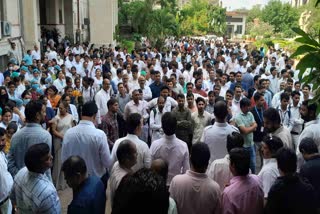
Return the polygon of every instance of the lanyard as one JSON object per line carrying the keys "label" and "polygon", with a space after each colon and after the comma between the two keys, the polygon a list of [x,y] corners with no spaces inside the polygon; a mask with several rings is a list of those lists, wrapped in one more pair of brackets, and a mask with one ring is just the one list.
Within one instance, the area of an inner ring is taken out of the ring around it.
{"label": "lanyard", "polygon": [[288,111],[287,109],[284,113],[281,108],[278,108],[278,111],[281,111],[279,113],[282,125],[284,122],[284,121],[286,114]]}
{"label": "lanyard", "polygon": [[258,109],[257,111],[257,107],[255,107],[255,110],[261,123],[263,122],[263,111],[261,108],[261,114],[260,116]]}

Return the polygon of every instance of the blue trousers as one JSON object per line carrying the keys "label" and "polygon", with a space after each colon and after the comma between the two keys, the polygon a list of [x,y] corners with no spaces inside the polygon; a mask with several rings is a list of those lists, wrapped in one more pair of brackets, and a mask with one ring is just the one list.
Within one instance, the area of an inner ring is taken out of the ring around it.
{"label": "blue trousers", "polygon": [[255,146],[253,145],[249,147],[245,147],[245,151],[246,149],[250,154],[250,165],[251,173],[254,174],[255,174],[256,170],[256,157]]}

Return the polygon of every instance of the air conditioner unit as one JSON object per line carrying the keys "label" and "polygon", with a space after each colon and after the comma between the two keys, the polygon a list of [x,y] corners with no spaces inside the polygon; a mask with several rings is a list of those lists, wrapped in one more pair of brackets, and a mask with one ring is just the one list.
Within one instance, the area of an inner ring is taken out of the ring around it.
{"label": "air conditioner unit", "polygon": [[11,23],[6,21],[2,21],[1,24],[1,28],[2,34],[0,35],[5,36],[11,36],[12,31],[12,27]]}

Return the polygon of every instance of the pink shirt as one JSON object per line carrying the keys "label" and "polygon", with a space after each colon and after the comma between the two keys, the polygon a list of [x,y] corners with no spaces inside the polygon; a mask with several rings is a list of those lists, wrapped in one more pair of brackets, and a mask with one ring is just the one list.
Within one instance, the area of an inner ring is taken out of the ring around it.
{"label": "pink shirt", "polygon": [[178,213],[185,214],[213,214],[220,213],[221,209],[221,194],[219,186],[216,182],[211,179],[204,173],[199,173],[189,170],[184,174],[175,176],[172,181],[169,189],[170,195],[175,201],[178,209]]}
{"label": "pink shirt", "polygon": [[249,175],[245,176],[239,176],[233,177],[230,181],[230,186],[226,187],[222,195],[222,200],[223,214],[258,214],[263,213],[264,193],[262,188],[262,184],[258,176],[254,175]]}
{"label": "pink shirt", "polygon": [[172,135],[170,136],[164,135],[162,138],[153,142],[152,143],[150,148],[152,160],[158,159],[160,158],[167,162],[168,164],[168,174],[167,185],[169,186],[171,182],[172,178],[178,174],[184,174],[190,168],[189,159],[189,154],[187,144],[181,140],[176,137],[176,135]]}

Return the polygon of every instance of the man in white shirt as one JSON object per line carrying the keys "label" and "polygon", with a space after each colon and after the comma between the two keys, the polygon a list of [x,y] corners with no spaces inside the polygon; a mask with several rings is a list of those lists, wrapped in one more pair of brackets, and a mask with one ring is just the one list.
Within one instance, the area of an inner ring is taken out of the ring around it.
{"label": "man in white shirt", "polygon": [[68,72],[71,72],[71,68],[73,67],[74,57],[73,59],[73,55],[71,52],[68,57],[65,61],[65,65],[67,69]]}
{"label": "man in white shirt", "polygon": [[157,107],[152,109],[150,113],[150,121],[149,119],[150,130],[152,134],[151,138],[151,142],[152,142],[159,139],[163,137],[163,132],[161,120],[162,117],[165,112],[163,111],[164,109],[164,105],[165,101],[163,97],[159,96],[161,97],[158,98]]}
{"label": "man in white shirt", "polygon": [[[215,181],[219,184],[221,192],[223,191],[225,187],[229,184],[230,180],[233,176],[231,172],[229,167],[230,163],[229,154],[228,154],[223,158],[214,160],[208,168],[207,173],[208,177]],[[228,153],[234,148],[242,148],[244,144],[244,140],[241,134],[237,132],[233,132],[227,136],[227,142],[226,146]]]}
{"label": "man in white shirt", "polygon": [[234,132],[239,132],[239,130],[235,127],[230,125],[226,122],[227,114],[228,116],[228,111],[226,102],[222,101],[215,102],[214,109],[215,121],[214,125],[209,126],[204,129],[203,134],[201,140],[201,142],[208,144],[211,153],[210,160],[209,164],[211,164],[214,160],[223,158],[227,153],[226,144],[228,135]]}
{"label": "man in white shirt", "polygon": [[319,149],[320,147],[320,124],[318,119],[317,118],[317,112],[316,114],[317,105],[315,104],[310,104],[310,101],[307,100],[302,102],[300,109],[301,118],[304,120],[303,129],[303,130],[299,138],[298,143],[296,150],[298,157],[298,168],[300,168],[303,162],[303,158],[301,154],[299,149],[299,145],[302,139],[307,138],[312,138]]}
{"label": "man in white shirt", "polygon": [[111,80],[111,84],[115,93],[117,94],[118,93],[117,86],[118,88],[118,83],[121,83],[122,82],[123,70],[122,68],[118,68],[116,71],[116,76]]}
{"label": "man in white shirt", "polygon": [[129,84],[131,87],[130,89],[134,88],[138,86],[139,86],[138,79],[138,71],[136,67],[137,66],[133,66],[132,71],[130,76],[129,74]]}
{"label": "man in white shirt", "polygon": [[[160,96],[164,97],[165,99],[165,104],[164,108],[166,112],[170,112],[173,108],[178,106],[178,105],[177,101],[173,99],[174,98],[168,96],[169,94],[169,90],[170,90],[167,86],[163,86],[161,89]],[[151,109],[156,106],[158,98],[153,98],[148,104],[148,108]]]}
{"label": "man in white shirt", "polygon": [[[102,87],[99,92],[95,95],[95,101],[99,110],[100,114],[100,118],[101,118],[106,115],[108,111],[107,104],[107,103],[110,99],[112,95],[111,88],[110,80],[106,78],[104,79],[103,80]],[[102,122],[100,121],[98,117],[98,121]],[[99,125],[99,122],[98,123]]]}
{"label": "man in white shirt", "polygon": [[169,186],[171,182],[172,178],[178,174],[184,174],[190,168],[189,161],[189,154],[187,144],[181,140],[175,137],[175,133],[177,124],[177,120],[173,112],[167,112],[161,117],[162,124],[162,128],[165,135],[160,139],[152,142],[150,149],[152,158],[152,160],[161,159],[167,162],[169,166],[167,184]]}
{"label": "man in white shirt", "polygon": [[131,173],[132,173],[132,169],[131,169],[137,162],[137,150],[136,145],[132,142],[128,140],[125,140],[118,146],[116,154],[118,160],[114,165],[112,168],[110,177],[109,181],[110,187],[110,191],[111,205],[112,205],[115,193],[122,179],[126,174]]}
{"label": "man in white shirt", "polygon": [[61,161],[63,162],[71,156],[78,155],[84,159],[86,163],[87,167],[88,174],[95,176],[102,177],[106,173],[106,169],[110,167],[111,163],[110,152],[107,140],[106,134],[101,130],[95,128],[94,123],[96,120],[96,116],[98,112],[98,108],[94,101],[91,101],[84,104],[82,110],[82,119],[77,126],[67,130],[64,136],[61,155]]}
{"label": "man in white shirt", "polygon": [[94,87],[90,86],[92,85],[90,81],[92,81],[87,77],[86,76],[82,78],[82,83],[81,92],[83,99],[83,103],[87,103],[86,102],[94,100],[95,94],[96,93]]}
{"label": "man in white shirt", "polygon": [[48,58],[48,60],[51,60],[56,59],[57,61],[57,51],[56,53],[55,49],[49,49],[47,53],[46,54]]}
{"label": "man in white shirt", "polygon": [[35,59],[36,60],[40,60],[41,58],[41,53],[37,45],[35,45],[34,48],[34,50],[32,50],[31,54],[33,61]]}
{"label": "man in white shirt", "polygon": [[135,86],[134,89],[141,89],[143,93],[143,99],[146,101],[150,101],[152,97],[152,92],[149,86],[146,85],[146,81],[144,76],[140,75],[142,76],[139,76],[138,80],[139,86]]}
{"label": "man in white shirt", "polygon": [[291,132],[293,125],[293,120],[294,118],[292,117],[291,110],[292,109],[288,108],[290,100],[290,96],[287,93],[283,92],[280,96],[280,104],[277,108],[277,109],[279,112],[281,120],[282,125],[283,125],[288,128],[290,132]]}
{"label": "man in white shirt", "polygon": [[228,83],[227,85],[227,81],[228,75],[227,74],[223,74],[221,78],[221,82],[220,86],[221,88],[220,93],[219,95],[223,97],[225,97],[226,93],[226,92],[229,88]]}
{"label": "man in white shirt", "polygon": [[77,74],[79,74],[83,73],[83,63],[81,59],[79,54],[75,55],[75,61],[72,62],[72,65],[76,68]]}
{"label": "man in white shirt", "polygon": [[72,49],[72,53],[75,55],[79,54],[83,54],[84,51],[83,50],[82,45],[81,47],[79,43],[76,43],[76,46]]}
{"label": "man in white shirt", "polygon": [[13,184],[13,179],[11,175],[8,171],[6,155],[3,150],[4,150],[5,146],[6,146],[5,129],[1,128],[0,129],[0,172],[1,170],[0,177],[0,190],[1,188],[0,195],[0,213],[5,214],[11,214],[12,210],[12,205],[9,197],[10,195]]}
{"label": "man in white shirt", "polygon": [[241,85],[236,84],[234,88],[234,97],[232,101],[232,105],[234,110],[232,113],[234,117],[235,116],[239,113],[241,112],[240,105],[240,101],[245,97],[242,93],[242,89]]}
{"label": "man in white shirt", "polygon": [[130,114],[134,113],[138,113],[143,117],[144,121],[144,122],[149,118],[149,114],[147,112],[147,108],[148,108],[144,103],[144,102],[140,100],[140,94],[138,90],[133,90],[132,93],[132,100],[126,104],[124,111],[124,119],[126,120],[129,116]]}
{"label": "man in white shirt", "polygon": [[236,54],[234,53],[232,53],[231,58],[231,60],[226,63],[226,72],[229,76],[230,72],[235,72],[235,73],[239,71],[236,71],[236,67],[238,63],[237,59],[236,58]]}
{"label": "man in white shirt", "polygon": [[151,164],[151,154],[148,146],[144,141],[140,140],[138,136],[140,136],[142,132],[143,120],[142,116],[138,113],[131,113],[126,120],[127,130],[128,133],[127,136],[119,139],[114,144],[111,156],[112,160],[112,165],[117,161],[117,157],[116,156],[118,147],[124,140],[128,140],[132,142],[136,145],[137,151],[137,163],[132,167],[131,168],[133,172],[135,172],[142,168],[150,168]]}
{"label": "man in white shirt", "polygon": [[58,78],[53,82],[53,85],[57,88],[59,93],[63,93],[64,89],[66,86],[66,82],[65,77],[63,73],[63,72],[60,71],[58,74]]}
{"label": "man in white shirt", "polygon": [[303,121],[301,118],[300,111],[301,104],[300,106],[300,95],[299,91],[293,91],[291,94],[292,102],[289,106],[289,108],[291,112],[291,116],[293,120],[293,124],[291,132],[293,144],[294,144],[295,147],[295,149],[298,144],[299,136],[302,131],[302,127]]}
{"label": "man in white shirt", "polygon": [[267,200],[269,191],[271,187],[276,180],[280,175],[277,164],[276,158],[276,154],[279,149],[283,147],[283,143],[281,139],[275,136],[269,137],[271,136],[267,137],[262,141],[261,148],[262,153],[263,157],[263,166],[261,170],[258,175],[263,185],[264,196],[265,200]]}
{"label": "man in white shirt", "polygon": [[137,65],[138,67],[138,71],[141,71],[143,67],[144,69],[146,66],[144,62],[140,60],[140,54],[139,56],[137,53],[136,58],[133,64]]}

